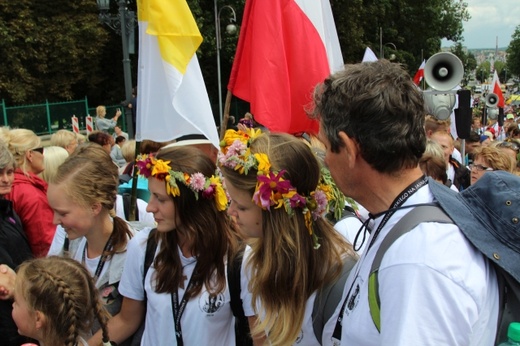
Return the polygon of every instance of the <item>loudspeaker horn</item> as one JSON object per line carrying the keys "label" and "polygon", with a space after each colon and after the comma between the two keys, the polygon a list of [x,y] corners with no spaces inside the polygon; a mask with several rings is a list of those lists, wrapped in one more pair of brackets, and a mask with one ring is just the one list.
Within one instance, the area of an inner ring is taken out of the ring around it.
{"label": "loudspeaker horn", "polygon": [[425,65],[424,72],[424,77],[427,84],[432,88],[439,91],[450,91],[461,82],[464,74],[464,68],[460,59],[452,53],[447,52],[435,53],[431,58],[429,58]]}
{"label": "loudspeaker horn", "polygon": [[499,98],[497,94],[493,93],[488,93],[490,94],[487,94],[485,99],[486,105],[486,106],[490,108],[494,108],[497,107],[499,100]]}

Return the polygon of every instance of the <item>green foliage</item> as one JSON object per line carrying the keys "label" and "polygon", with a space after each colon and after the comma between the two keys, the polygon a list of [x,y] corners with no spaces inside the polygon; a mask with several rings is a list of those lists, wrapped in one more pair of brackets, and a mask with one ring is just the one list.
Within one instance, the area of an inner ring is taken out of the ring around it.
{"label": "green foliage", "polygon": [[483,61],[477,68],[475,74],[476,72],[476,79],[483,83],[490,77],[491,66],[489,61]]}
{"label": "green foliage", "polygon": [[520,25],[517,26],[510,42],[509,46],[507,50],[508,55],[507,64],[508,74],[520,76]]}
{"label": "green foliage", "polygon": [[78,97],[76,92],[79,88],[85,96],[85,90],[98,86],[103,70],[102,62],[96,48],[107,42],[107,33],[98,25],[96,3],[91,1],[69,1],[59,0],[48,2],[22,0],[18,1],[0,1],[0,58],[3,62],[0,66],[0,97],[15,103],[35,103],[46,99],[53,100],[65,100]]}
{"label": "green foliage", "polygon": [[[121,37],[99,22],[96,2],[92,0],[14,1],[0,0],[0,99],[5,99],[7,104],[18,103],[39,103],[45,100],[60,101],[71,99],[82,99],[86,94],[90,104],[107,104],[120,102],[124,97],[124,87]],[[360,62],[367,45],[379,56],[381,37],[385,57],[395,53],[397,62],[407,65],[410,73],[414,74],[422,60],[439,51],[441,39],[445,38],[456,41],[461,39],[463,22],[469,19],[466,2],[455,0],[333,0],[331,4],[345,63]],[[214,0],[187,0],[204,40],[197,53],[212,104],[217,104],[217,54],[215,28]],[[228,35],[225,30],[232,12],[224,8],[221,14],[222,46],[220,52],[223,98],[226,91],[239,33]],[[241,24],[245,0],[218,0],[218,6],[230,5],[235,9],[238,29]],[[138,56],[134,54],[131,58],[133,85],[136,85],[137,65]],[[117,16],[118,9],[117,1],[112,1],[110,13]],[[128,9],[136,11],[136,0],[127,0]],[[520,57],[520,34],[517,28],[517,53]],[[136,54],[138,48],[137,30],[135,35]]]}

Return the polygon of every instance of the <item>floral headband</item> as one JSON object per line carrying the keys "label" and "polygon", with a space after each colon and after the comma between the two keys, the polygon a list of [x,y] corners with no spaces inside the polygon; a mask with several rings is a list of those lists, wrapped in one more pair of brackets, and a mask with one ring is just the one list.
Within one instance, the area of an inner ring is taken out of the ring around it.
{"label": "floral headband", "polygon": [[171,161],[164,161],[160,159],[156,159],[153,155],[139,155],[136,160],[136,165],[140,174],[146,178],[151,176],[167,182],[166,187],[166,192],[174,197],[180,196],[179,187],[177,183],[180,182],[194,192],[196,199],[198,199],[200,193],[203,198],[210,199],[214,198],[216,206],[219,211],[223,211],[227,209],[228,201],[227,196],[222,186],[220,176],[214,175],[208,178],[199,172],[191,174],[178,171],[173,171],[169,165]]}
{"label": "floral headband", "polygon": [[270,211],[271,206],[277,209],[283,207],[290,216],[294,215],[295,209],[301,209],[304,216],[306,226],[313,240],[315,250],[320,247],[319,240],[313,230],[313,222],[327,214],[330,206],[329,201],[336,201],[334,194],[336,190],[331,185],[332,178],[325,178],[323,173],[316,190],[306,196],[299,193],[289,180],[283,178],[286,170],[275,171],[271,169],[271,164],[266,153],[259,153],[251,154],[250,145],[258,136],[262,134],[261,130],[248,129],[239,131],[227,130],[221,145],[221,153],[219,159],[219,165],[233,169],[241,174],[247,175],[250,169],[257,169],[257,182],[252,200],[256,204],[265,210]]}

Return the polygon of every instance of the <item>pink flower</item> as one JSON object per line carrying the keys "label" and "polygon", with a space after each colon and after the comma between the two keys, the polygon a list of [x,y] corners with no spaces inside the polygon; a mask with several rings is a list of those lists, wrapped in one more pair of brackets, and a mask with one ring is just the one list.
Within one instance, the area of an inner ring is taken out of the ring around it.
{"label": "pink flower", "polygon": [[142,175],[147,178],[151,176],[151,171],[153,167],[151,163],[151,161],[150,157],[145,157],[144,160],[137,160],[136,163],[137,168],[138,166],[139,174]]}
{"label": "pink flower", "polygon": [[312,215],[314,220],[315,220],[323,216],[327,209],[327,206],[328,202],[326,193],[323,191],[319,189],[315,191],[314,196],[317,206],[315,210],[312,211]]}
{"label": "pink flower", "polygon": [[198,172],[193,174],[192,174],[190,178],[190,184],[189,184],[192,190],[196,191],[200,191],[204,189],[204,186],[206,181],[205,177],[202,173]]}
{"label": "pink flower", "polygon": [[290,198],[289,203],[290,201],[290,207],[294,209],[295,208],[304,208],[306,205],[306,201],[305,197],[302,196],[297,193],[296,193]]}
{"label": "pink flower", "polygon": [[203,189],[202,195],[204,198],[209,199],[213,197],[215,193],[215,186],[214,184],[210,184],[204,191]]}
{"label": "pink flower", "polygon": [[270,206],[277,204],[280,199],[284,199],[282,195],[287,193],[292,188],[290,181],[283,180],[282,176],[287,171],[283,170],[276,174],[276,176],[273,172],[269,172],[268,175],[259,175],[257,178],[258,181],[256,190],[253,196],[253,201],[258,205],[265,209],[270,210]]}

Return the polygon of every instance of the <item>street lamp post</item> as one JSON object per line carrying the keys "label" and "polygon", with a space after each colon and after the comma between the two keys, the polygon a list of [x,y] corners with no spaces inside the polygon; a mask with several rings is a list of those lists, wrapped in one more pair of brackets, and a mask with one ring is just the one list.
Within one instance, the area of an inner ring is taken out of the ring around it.
{"label": "street lamp post", "polygon": [[[383,36],[382,27],[380,27],[379,39],[380,41],[380,53],[379,55],[380,59],[384,59],[384,46],[386,45],[390,45],[393,47],[394,51],[397,51],[397,49],[395,44],[391,42],[388,42],[383,44]],[[393,60],[396,58],[395,54],[391,54],[389,60]]]}
{"label": "street lamp post", "polygon": [[229,20],[230,21],[226,28],[226,32],[229,34],[234,34],[237,29],[235,24],[236,22],[236,13],[233,7],[226,5],[222,6],[219,11],[217,4],[217,0],[214,0],[214,7],[215,21],[216,35],[217,57],[217,66],[218,88],[219,112],[219,126],[223,127],[222,126],[223,117],[222,96],[221,68],[220,57],[220,52],[222,45],[221,37],[220,16],[223,9],[226,8],[230,10],[232,15]]}
{"label": "street lamp post", "polygon": [[[120,0],[117,2],[119,10],[118,15],[114,16],[109,13],[110,5],[110,0],[97,0],[98,9],[100,10],[99,18],[100,22],[108,26],[122,37],[123,65],[125,93],[126,102],[129,102],[132,98],[132,81],[130,60],[129,55],[130,40],[134,37],[135,17],[135,13],[127,9],[127,5],[126,0]],[[133,121],[131,116],[126,116],[127,132],[133,139],[134,135]]]}

